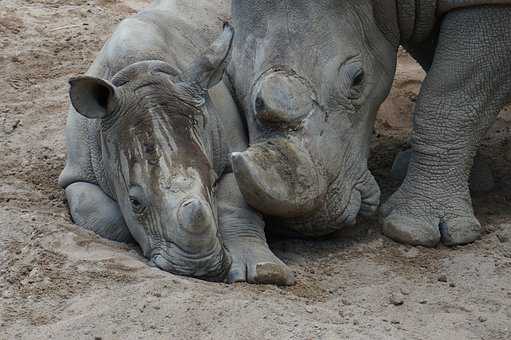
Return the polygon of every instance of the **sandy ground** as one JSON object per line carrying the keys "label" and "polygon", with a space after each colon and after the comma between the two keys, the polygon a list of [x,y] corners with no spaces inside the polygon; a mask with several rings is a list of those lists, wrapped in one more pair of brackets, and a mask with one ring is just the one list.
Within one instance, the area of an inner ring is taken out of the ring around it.
{"label": "sandy ground", "polygon": [[[484,235],[481,240],[465,247],[428,249],[400,245],[383,237],[376,219],[361,220],[357,226],[324,240],[273,240],[271,246],[297,274],[298,285],[287,288],[244,284],[226,285],[178,277],[147,266],[135,247],[106,241],[73,225],[70,221],[63,193],[55,184],[64,162],[63,132],[66,115],[68,77],[85,71],[117,22],[141,7],[146,1],[78,0],[0,0],[0,339],[403,339],[511,339],[511,191],[509,133],[511,112],[504,113],[486,139],[482,152],[491,159],[498,185],[494,191],[474,197],[477,214],[484,226]],[[371,166],[387,196],[398,184],[388,177],[393,156],[405,143],[411,120],[410,115],[423,73],[409,57],[401,52],[396,84],[378,119]]]}

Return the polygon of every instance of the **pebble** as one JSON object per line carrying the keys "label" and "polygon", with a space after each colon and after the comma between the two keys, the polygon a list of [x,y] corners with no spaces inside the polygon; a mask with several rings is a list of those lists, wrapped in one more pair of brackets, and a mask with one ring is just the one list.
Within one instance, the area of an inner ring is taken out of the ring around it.
{"label": "pebble", "polygon": [[4,290],[2,293],[2,297],[6,299],[10,298],[14,295],[12,291],[10,290]]}
{"label": "pebble", "polygon": [[438,281],[443,282],[447,282],[447,276],[444,274],[443,274],[438,277]]}
{"label": "pebble", "polygon": [[410,294],[410,290],[407,288],[406,287],[402,287],[400,290],[401,294],[402,294],[406,296]]}
{"label": "pebble", "polygon": [[505,243],[510,241],[508,240],[510,240],[508,236],[503,233],[497,233],[497,237],[501,243]]}
{"label": "pebble", "polygon": [[449,283],[449,286],[452,287],[456,287],[455,283],[451,283],[453,282]]}
{"label": "pebble", "polygon": [[396,306],[399,306],[403,304],[404,302],[403,298],[400,296],[396,294],[392,294],[389,299],[390,303]]}
{"label": "pebble", "polygon": [[420,300],[419,303],[422,304],[427,304],[427,300]]}
{"label": "pebble", "polygon": [[478,320],[482,323],[487,321],[487,318],[483,316],[479,316]]}

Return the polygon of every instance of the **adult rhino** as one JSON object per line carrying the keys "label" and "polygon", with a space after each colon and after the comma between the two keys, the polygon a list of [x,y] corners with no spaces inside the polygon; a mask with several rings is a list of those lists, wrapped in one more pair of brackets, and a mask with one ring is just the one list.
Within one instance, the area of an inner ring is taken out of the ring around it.
{"label": "adult rhino", "polygon": [[208,48],[225,7],[223,1],[155,1],[148,9],[122,21],[85,75],[70,79],[70,107],[66,131],[67,161],[59,180],[65,191],[73,221],[79,225],[109,239],[126,242],[134,238],[149,260],[164,271],[211,280],[246,281],[260,283],[291,284],[295,280],[284,264],[271,252],[266,243],[262,218],[245,203],[238,189],[228,161],[229,152],[246,149],[246,141],[241,120],[230,93],[221,81],[233,36],[232,27],[226,24],[220,37]]}
{"label": "adult rhino", "polygon": [[436,246],[440,241],[447,245],[466,244],[480,237],[480,225],[473,213],[468,183],[473,158],[482,137],[511,94],[511,1],[383,0],[317,0],[249,1],[233,0],[232,15],[237,34],[233,44],[233,56],[228,72],[240,106],[249,125],[250,149],[232,156],[234,171],[241,190],[250,205],[273,218],[277,228],[286,232],[312,236],[327,234],[355,221],[356,216],[375,212],[379,204],[380,189],[367,168],[368,152],[376,111],[389,92],[395,72],[397,47],[403,44],[427,71],[414,116],[414,129],[411,141],[413,151],[405,180],[400,187],[382,207],[383,233],[399,242],[416,245]]}

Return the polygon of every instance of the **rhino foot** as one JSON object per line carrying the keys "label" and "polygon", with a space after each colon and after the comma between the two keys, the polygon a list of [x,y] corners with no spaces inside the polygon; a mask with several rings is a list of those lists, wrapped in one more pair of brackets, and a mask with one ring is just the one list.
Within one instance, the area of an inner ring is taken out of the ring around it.
{"label": "rhino foot", "polygon": [[381,214],[383,225],[383,233],[396,241],[404,244],[434,247],[441,242],[445,245],[450,246],[466,244],[474,241],[481,236],[481,227],[474,215],[468,190],[466,194],[455,197],[442,198],[435,195],[435,190],[428,190],[423,186],[418,186],[419,190],[411,189],[407,185],[403,185],[381,208]]}
{"label": "rhino foot", "polygon": [[227,277],[227,282],[246,282],[260,284],[293,285],[295,281],[293,273],[268,247],[265,234],[265,223],[261,215],[247,205],[236,183],[235,175],[231,173],[224,176],[218,185],[217,192],[218,202],[219,226],[224,244],[232,259],[232,264]]}
{"label": "rhino foot", "polygon": [[293,285],[296,282],[294,276],[290,269],[278,258],[271,251],[266,244],[259,240],[242,239],[233,247],[228,247],[233,260],[230,271],[228,275],[228,282],[246,282],[260,284]]}
{"label": "rhino foot", "polygon": [[440,230],[442,237],[442,243],[448,246],[460,245],[470,243],[480,238],[481,234],[481,226],[478,220],[473,216],[465,216],[467,217],[462,217],[450,219],[447,223],[442,223],[440,226]]}
{"label": "rhino foot", "polygon": [[383,233],[387,236],[400,243],[412,245],[419,245],[429,247],[434,247],[440,242],[441,236],[438,226],[435,226],[434,222],[398,213],[399,214],[392,214],[383,220]]}

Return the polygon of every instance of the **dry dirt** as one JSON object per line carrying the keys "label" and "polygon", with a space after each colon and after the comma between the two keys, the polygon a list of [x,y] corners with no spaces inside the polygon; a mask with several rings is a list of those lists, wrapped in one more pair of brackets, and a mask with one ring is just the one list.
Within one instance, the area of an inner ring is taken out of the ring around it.
{"label": "dry dirt", "polygon": [[[244,284],[226,285],[178,277],[147,266],[135,247],[106,241],[73,225],[70,221],[63,193],[55,184],[64,162],[63,132],[66,116],[68,77],[85,71],[117,22],[140,8],[148,1],[80,0],[0,0],[0,339],[396,339],[511,339],[511,193],[509,133],[511,113],[505,111],[484,142],[483,153],[491,158],[498,185],[494,191],[474,197],[477,214],[485,227],[482,239],[465,247],[429,249],[403,246],[383,237],[376,219],[361,220],[357,226],[325,240],[273,240],[271,246],[296,272],[298,285],[288,288]],[[405,143],[411,120],[410,115],[423,73],[404,52],[400,52],[400,65],[395,86],[378,119],[371,166],[387,196],[398,184],[388,177],[393,156]]]}

